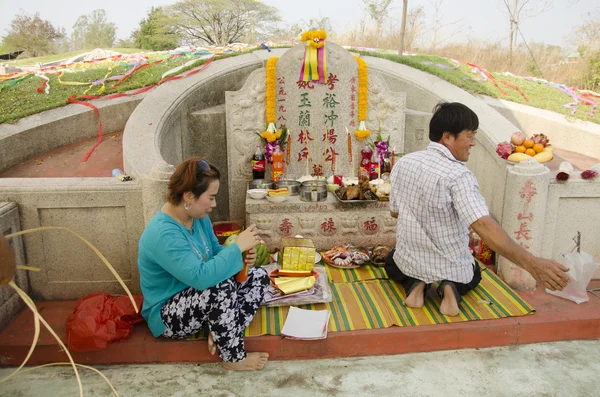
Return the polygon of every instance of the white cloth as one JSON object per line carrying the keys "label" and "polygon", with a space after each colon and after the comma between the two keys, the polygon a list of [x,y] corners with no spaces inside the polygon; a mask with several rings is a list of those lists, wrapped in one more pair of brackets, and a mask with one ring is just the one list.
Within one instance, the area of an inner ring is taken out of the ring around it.
{"label": "white cloth", "polygon": [[463,162],[457,161],[446,147],[436,142],[431,142],[425,150],[408,154],[397,162],[391,173],[390,211],[399,213],[396,234],[396,248],[394,259],[401,273],[428,283],[445,280],[466,284],[472,280],[474,260],[468,249],[468,226],[482,217],[490,214],[484,199],[480,193],[476,178]]}

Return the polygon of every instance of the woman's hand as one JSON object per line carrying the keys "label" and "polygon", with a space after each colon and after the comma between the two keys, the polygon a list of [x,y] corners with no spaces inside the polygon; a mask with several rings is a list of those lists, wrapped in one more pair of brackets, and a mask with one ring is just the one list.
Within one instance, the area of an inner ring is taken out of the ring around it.
{"label": "woman's hand", "polygon": [[248,250],[245,257],[245,262],[248,267],[252,267],[255,265],[257,253],[255,248],[252,248]]}
{"label": "woman's hand", "polygon": [[235,241],[242,252],[246,251],[258,244],[261,241],[257,227],[253,224],[241,233],[238,236]]}

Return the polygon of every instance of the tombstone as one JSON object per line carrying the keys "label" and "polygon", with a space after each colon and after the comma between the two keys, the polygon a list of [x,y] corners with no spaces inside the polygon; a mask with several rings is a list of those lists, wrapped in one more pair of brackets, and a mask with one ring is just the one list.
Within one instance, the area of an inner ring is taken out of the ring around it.
{"label": "tombstone", "polygon": [[[327,201],[316,203],[299,202],[296,197],[282,204],[246,202],[247,181],[251,179],[251,160],[256,144],[263,144],[257,134],[267,129],[265,114],[266,68],[261,68],[251,73],[242,89],[236,92],[226,92],[226,118],[231,219],[247,219],[247,223],[257,223],[270,247],[277,246],[281,237],[299,233],[309,237],[319,237],[318,248],[334,245],[346,240],[357,238],[364,244],[389,243],[394,240],[395,220],[389,217],[388,202],[345,204],[337,202],[330,193]],[[361,151],[367,143],[356,139],[354,132],[358,127],[358,64],[352,53],[333,43],[326,42],[327,73],[323,83],[298,81],[304,59],[305,43],[301,44],[285,52],[276,65],[276,128],[287,127],[291,140],[289,155],[285,156],[285,178],[294,180],[308,173],[331,177],[335,155],[335,174],[347,177],[357,177]],[[369,95],[366,125],[374,139],[380,126],[384,139],[390,136],[390,147],[399,152],[404,151],[404,138],[406,95],[402,92],[392,92],[383,80],[369,72],[368,91]],[[352,159],[349,158],[347,127],[352,141]],[[288,152],[287,141],[283,152]],[[265,175],[270,175],[270,166]]]}

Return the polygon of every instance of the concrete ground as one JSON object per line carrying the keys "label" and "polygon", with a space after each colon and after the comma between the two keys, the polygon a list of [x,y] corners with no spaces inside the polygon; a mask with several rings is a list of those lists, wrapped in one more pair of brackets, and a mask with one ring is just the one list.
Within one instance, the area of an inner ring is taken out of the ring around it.
{"label": "concrete ground", "polygon": [[[528,396],[542,397],[559,396],[579,397],[598,396],[600,388],[600,340],[589,340],[450,351],[345,359],[269,362],[263,371],[251,373],[225,371],[217,364],[184,364],[101,366],[97,367],[110,379],[120,396],[189,396],[218,397],[241,396],[247,397],[358,396],[509,396],[513,397]],[[13,397],[28,396],[78,396],[77,385],[72,370],[66,367],[36,369],[16,376],[0,385],[0,395]],[[85,397],[110,396],[112,392],[100,376],[90,371],[81,370]],[[1,368],[0,378],[9,374],[11,369]]]}

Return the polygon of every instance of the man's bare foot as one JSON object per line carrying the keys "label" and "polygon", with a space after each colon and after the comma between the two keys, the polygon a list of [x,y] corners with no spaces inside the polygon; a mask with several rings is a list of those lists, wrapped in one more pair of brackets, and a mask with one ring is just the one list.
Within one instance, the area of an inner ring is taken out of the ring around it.
{"label": "man's bare foot", "polygon": [[243,360],[239,362],[223,362],[222,367],[228,370],[243,371],[248,371],[259,370],[263,369],[268,359],[269,354],[265,352],[255,352],[251,353],[247,353],[247,357]]}
{"label": "man's bare foot", "polygon": [[212,335],[209,331],[208,342],[208,350],[211,355],[215,355],[217,350],[217,348],[214,342],[214,340]]}
{"label": "man's bare foot", "polygon": [[413,308],[421,308],[424,304],[424,289],[426,285],[424,282],[419,282],[412,290],[410,294],[403,303],[407,306]]}
{"label": "man's bare foot", "polygon": [[445,315],[450,316],[456,316],[460,314],[460,312],[457,301],[456,297],[452,288],[453,287],[449,285],[445,285],[444,288],[442,301],[440,305],[440,312]]}

